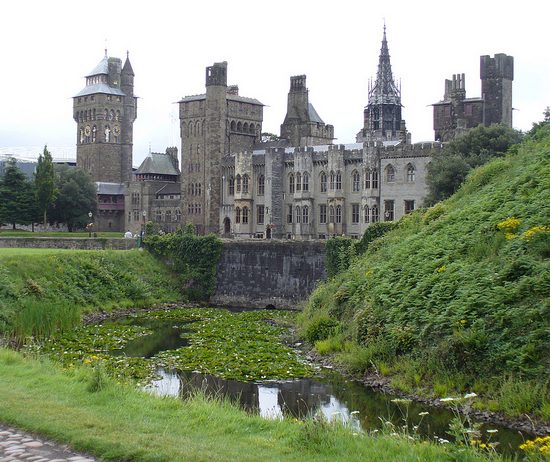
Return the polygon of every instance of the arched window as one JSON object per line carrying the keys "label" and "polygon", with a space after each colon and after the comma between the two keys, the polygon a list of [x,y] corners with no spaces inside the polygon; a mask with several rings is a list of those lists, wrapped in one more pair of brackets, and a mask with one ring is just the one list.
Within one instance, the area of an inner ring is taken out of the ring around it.
{"label": "arched window", "polygon": [[202,195],[202,188],[201,183],[198,183],[197,188],[197,195],[200,196]]}
{"label": "arched window", "polygon": [[242,210],[242,223],[244,224],[248,224],[249,216],[249,211],[248,207],[244,206]]}
{"label": "arched window", "polygon": [[407,181],[408,182],[414,182],[415,180],[415,169],[413,165],[412,164],[408,164],[406,169]]}
{"label": "arched window", "polygon": [[258,177],[258,181],[257,194],[260,195],[264,195],[265,191],[265,177],[263,174]]}
{"label": "arched window", "polygon": [[248,124],[246,121],[243,125],[243,132],[248,133]]}
{"label": "arched window", "polygon": [[181,222],[181,213],[180,209],[176,209],[175,221],[177,222]]}
{"label": "arched window", "polygon": [[298,173],[296,173],[296,191],[300,191],[301,189],[302,184],[301,183],[301,175],[298,171]]}
{"label": "arched window", "polygon": [[367,169],[365,172],[365,179],[364,188],[366,189],[370,189],[371,185],[371,173],[370,169]]}
{"label": "arched window", "polygon": [[111,108],[110,115],[110,120],[114,120],[115,116],[115,111],[112,109]]}
{"label": "arched window", "polygon": [[379,177],[377,169],[373,169],[372,172],[371,176],[372,180],[372,184],[371,185],[373,189],[377,189],[378,187],[379,181]]}
{"label": "arched window", "polygon": [[291,173],[288,178],[289,178],[289,193],[294,193],[294,186],[295,188],[294,179],[294,175]]}
{"label": "arched window", "polygon": [[297,207],[296,205],[295,210],[296,223],[301,223],[301,209],[298,205]]}
{"label": "arched window", "polygon": [[342,178],[341,173],[339,170],[336,174],[336,190],[341,190],[342,188]]}
{"label": "arched window", "polygon": [[191,122],[189,122],[188,127],[188,133],[190,137],[193,135],[193,123]]}
{"label": "arched window", "polygon": [[241,177],[242,176],[238,175],[236,177],[236,192],[239,193],[241,192]]}
{"label": "arched window", "polygon": [[242,124],[243,123],[239,122],[237,124],[237,130],[238,132],[242,132]]}
{"label": "arched window", "polygon": [[355,192],[359,192],[360,190],[360,175],[358,171],[354,170],[352,174],[352,191]]}
{"label": "arched window", "polygon": [[230,130],[232,131],[236,131],[236,123],[235,121],[231,121]]}
{"label": "arched window", "polygon": [[161,222],[162,220],[162,212],[159,208],[157,211],[156,209],[156,213],[155,220],[157,222]]}
{"label": "arched window", "polygon": [[337,205],[335,209],[335,223],[341,223],[342,221],[342,209],[341,205]]}
{"label": "arched window", "polygon": [[242,190],[243,194],[248,194],[249,190],[249,177],[246,173],[242,178]]}
{"label": "arched window", "polygon": [[302,209],[302,223],[307,224],[309,223],[309,207],[307,206],[303,206]]}
{"label": "arched window", "polygon": [[370,221],[370,210],[368,206],[365,206],[364,209],[364,221],[365,223],[369,223]]}
{"label": "arched window", "polygon": [[329,223],[334,223],[335,215],[334,206],[330,206],[329,209]]}
{"label": "arched window", "polygon": [[229,190],[228,192],[230,196],[234,195],[235,189],[235,178],[232,176],[230,176],[229,179]]}
{"label": "arched window", "polygon": [[241,221],[241,210],[238,206],[235,210],[235,223],[240,223]]}
{"label": "arched window", "polygon": [[320,176],[320,191],[322,192],[326,192],[327,190],[327,177],[325,172],[322,172]]}
{"label": "arched window", "polygon": [[335,175],[333,171],[331,171],[330,174],[330,180],[329,184],[330,190],[334,190],[335,182]]}
{"label": "arched window", "polygon": [[386,182],[394,182],[395,180],[395,171],[394,167],[390,164],[388,164],[385,169],[385,172]]}
{"label": "arched window", "polygon": [[379,221],[379,213],[377,205],[373,205],[371,212],[371,218],[373,223],[375,223]]}
{"label": "arched window", "polygon": [[302,186],[303,191],[309,191],[309,176],[307,172],[304,172],[302,180],[302,182],[303,188]]}
{"label": "arched window", "polygon": [[190,188],[190,195],[193,196],[195,195],[195,184],[193,183],[191,183]]}
{"label": "arched window", "polygon": [[165,213],[165,220],[166,222],[170,222],[172,221],[172,217],[171,210],[167,210]]}
{"label": "arched window", "polygon": [[254,134],[255,134],[255,126],[254,124],[250,124],[249,131],[249,133]]}

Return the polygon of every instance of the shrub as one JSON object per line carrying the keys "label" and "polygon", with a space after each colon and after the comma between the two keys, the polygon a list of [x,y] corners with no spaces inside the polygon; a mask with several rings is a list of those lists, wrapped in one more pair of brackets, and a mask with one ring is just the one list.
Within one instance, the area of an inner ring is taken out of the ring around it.
{"label": "shrub", "polygon": [[366,230],[363,235],[361,240],[357,243],[356,248],[356,254],[359,255],[364,254],[367,250],[371,242],[397,227],[397,222],[378,222],[370,225]]}
{"label": "shrub", "polygon": [[354,242],[351,238],[341,237],[336,237],[328,240],[326,244],[326,266],[327,274],[329,278],[333,277],[337,274],[348,269],[355,254],[355,246]]}
{"label": "shrub", "polygon": [[339,323],[333,319],[324,316],[313,320],[307,327],[305,332],[305,336],[308,341],[313,344],[320,340],[324,340],[331,336],[335,334]]}

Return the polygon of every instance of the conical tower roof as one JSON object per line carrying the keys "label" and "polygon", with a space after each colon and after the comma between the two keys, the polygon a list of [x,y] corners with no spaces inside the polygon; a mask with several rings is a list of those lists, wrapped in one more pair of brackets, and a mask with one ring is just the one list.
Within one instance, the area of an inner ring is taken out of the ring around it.
{"label": "conical tower roof", "polygon": [[134,72],[129,59],[129,52],[127,52],[127,57],[125,63],[123,67],[122,72],[130,75],[135,76]]}
{"label": "conical tower roof", "polygon": [[400,91],[395,84],[392,73],[389,50],[386,35],[386,27],[384,23],[383,36],[376,80],[374,85],[369,92],[369,104],[400,104]]}

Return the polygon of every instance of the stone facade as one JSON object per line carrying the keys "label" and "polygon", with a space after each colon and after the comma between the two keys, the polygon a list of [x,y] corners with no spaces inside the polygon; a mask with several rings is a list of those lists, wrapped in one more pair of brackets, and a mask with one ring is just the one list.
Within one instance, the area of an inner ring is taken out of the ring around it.
{"label": "stone facade", "polygon": [[486,56],[480,56],[481,97],[475,98],[466,98],[465,74],[454,74],[451,80],[445,79],[445,91],[443,100],[433,104],[434,110],[434,122],[435,140],[440,141],[449,141],[469,129],[476,127],[481,124],[487,126],[500,123],[512,128],[512,87],[514,67],[513,57],[502,54],[496,54],[493,58]]}
{"label": "stone facade", "polygon": [[[94,181],[99,183],[122,184],[131,180],[132,164],[133,124],[136,118],[137,100],[133,93],[134,81],[134,73],[128,57],[123,67],[120,58],[107,57],[107,52],[100,62],[86,77],[86,85],[73,99],[73,116],[77,126],[77,166],[89,173]],[[100,206],[96,215],[94,225],[96,230],[113,230],[122,231],[124,227],[124,209],[118,206],[111,207],[108,203],[100,202]]]}

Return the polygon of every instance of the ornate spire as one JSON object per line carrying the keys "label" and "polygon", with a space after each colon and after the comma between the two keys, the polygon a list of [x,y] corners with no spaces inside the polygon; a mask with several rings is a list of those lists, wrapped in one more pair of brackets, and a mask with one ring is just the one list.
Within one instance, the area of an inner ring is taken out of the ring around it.
{"label": "ornate spire", "polygon": [[379,61],[376,81],[369,93],[369,104],[400,104],[400,92],[394,81],[392,73],[389,50],[386,35],[386,26],[384,21],[382,45],[379,57]]}

